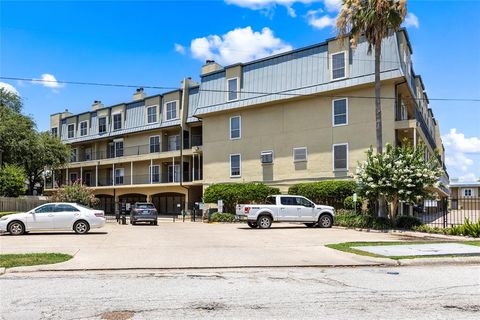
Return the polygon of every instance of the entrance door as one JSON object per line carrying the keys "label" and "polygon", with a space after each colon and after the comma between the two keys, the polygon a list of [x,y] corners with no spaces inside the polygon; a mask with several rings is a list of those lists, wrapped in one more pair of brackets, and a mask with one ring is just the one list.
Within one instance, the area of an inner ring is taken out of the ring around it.
{"label": "entrance door", "polygon": [[110,195],[97,195],[96,197],[100,200],[98,204],[95,207],[96,209],[103,210],[106,215],[111,215],[115,214],[115,204],[114,197]]}
{"label": "entrance door", "polygon": [[152,201],[160,215],[179,215],[184,208],[185,199],[185,195],[177,193],[163,193],[157,194],[152,196]]}

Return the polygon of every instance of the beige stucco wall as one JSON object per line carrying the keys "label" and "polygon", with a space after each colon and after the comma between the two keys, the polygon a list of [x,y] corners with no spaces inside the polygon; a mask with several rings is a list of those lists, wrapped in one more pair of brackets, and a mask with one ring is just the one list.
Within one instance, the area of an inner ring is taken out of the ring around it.
{"label": "beige stucco wall", "polygon": [[[263,181],[278,185],[289,185],[299,181],[317,180],[323,178],[350,177],[354,174],[357,162],[365,158],[365,152],[371,145],[375,146],[375,121],[373,100],[360,98],[348,98],[348,126],[332,127],[332,97],[321,97],[312,98],[258,107],[203,117],[204,181],[207,185],[213,183],[226,182]],[[394,100],[382,100],[383,134],[384,142],[394,143]],[[338,143],[349,143],[348,163],[349,171],[333,172],[332,145]],[[229,118],[237,115],[241,115],[242,137],[238,140],[229,140]],[[239,178],[230,178],[229,154],[240,153],[242,158],[241,169],[243,175]],[[369,88],[335,93],[335,96],[374,96],[374,88]],[[308,147],[308,162],[293,162],[293,147]],[[260,163],[260,153],[267,150],[274,150],[274,162],[270,165]],[[394,96],[394,84],[385,84],[382,88],[382,95]]]}

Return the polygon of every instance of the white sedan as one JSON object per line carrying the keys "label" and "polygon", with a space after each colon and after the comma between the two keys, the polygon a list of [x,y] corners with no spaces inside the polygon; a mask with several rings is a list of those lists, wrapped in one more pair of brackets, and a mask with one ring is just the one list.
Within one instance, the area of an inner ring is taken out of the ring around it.
{"label": "white sedan", "polygon": [[59,230],[72,230],[79,234],[85,234],[92,228],[102,228],[105,224],[105,220],[104,211],[92,209],[76,203],[48,203],[33,209],[25,213],[20,213],[7,215],[0,218],[0,232],[8,232],[12,235],[20,235],[30,231]]}

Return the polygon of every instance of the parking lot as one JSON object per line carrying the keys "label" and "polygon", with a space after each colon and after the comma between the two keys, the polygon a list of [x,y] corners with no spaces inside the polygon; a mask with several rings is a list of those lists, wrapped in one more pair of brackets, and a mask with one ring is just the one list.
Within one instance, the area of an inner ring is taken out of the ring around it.
{"label": "parking lot", "polygon": [[95,230],[85,235],[77,235],[69,232],[57,233],[32,233],[22,236],[0,235],[0,253],[60,252],[74,255],[74,259],[60,264],[33,268],[45,270],[58,269],[115,269],[138,268],[224,267],[275,266],[294,266],[363,265],[378,264],[388,260],[358,256],[326,248],[323,244],[351,241],[378,241],[399,240],[399,236],[381,233],[371,233],[340,229],[330,229],[308,228],[302,225],[290,224],[276,224],[269,230],[251,229],[244,224],[212,224],[185,222],[159,222],[159,226],[141,225],[120,225],[110,221],[104,228]]}

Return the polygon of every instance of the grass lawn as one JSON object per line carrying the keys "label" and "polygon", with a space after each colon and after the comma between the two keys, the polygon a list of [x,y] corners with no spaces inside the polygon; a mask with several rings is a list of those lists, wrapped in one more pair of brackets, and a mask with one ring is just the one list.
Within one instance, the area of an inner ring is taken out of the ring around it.
{"label": "grass lawn", "polygon": [[28,254],[0,254],[0,267],[9,268],[21,266],[29,266],[38,265],[53,264],[62,262],[67,261],[74,257],[70,256],[72,255],[57,253],[32,253]]}
{"label": "grass lawn", "polygon": [[[385,256],[379,255],[364,251],[362,251],[351,247],[372,246],[401,245],[419,244],[446,243],[445,241],[441,242],[437,241],[419,241],[417,242],[349,242],[334,244],[327,244],[326,247],[334,249],[345,252],[352,253],[365,256],[375,257],[388,258],[396,260],[403,259],[423,258],[438,257],[449,257],[468,256],[472,255],[440,255],[418,256]],[[480,246],[480,241],[454,241],[456,242],[448,241],[451,243],[458,243],[470,245]]]}
{"label": "grass lawn", "polygon": [[17,213],[15,212],[0,212],[0,217],[7,215]]}

